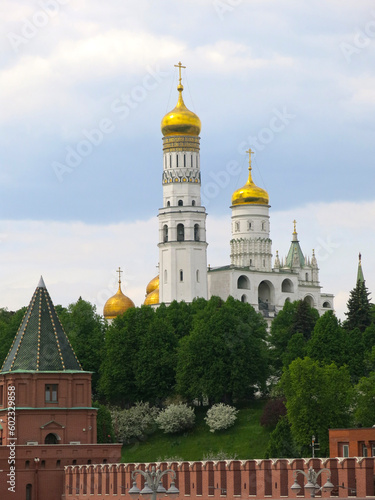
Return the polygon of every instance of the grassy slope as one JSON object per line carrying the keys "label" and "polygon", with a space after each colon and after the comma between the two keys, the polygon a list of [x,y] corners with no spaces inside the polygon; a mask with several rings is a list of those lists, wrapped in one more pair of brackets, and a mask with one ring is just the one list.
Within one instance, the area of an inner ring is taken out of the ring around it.
{"label": "grassy slope", "polygon": [[196,408],[196,426],[192,431],[176,435],[167,435],[158,430],[143,442],[139,442],[123,447],[122,458],[124,462],[149,462],[171,458],[194,461],[201,460],[210,452],[224,451],[231,458],[247,459],[254,458],[263,458],[270,434],[259,423],[264,403],[259,400],[247,408],[241,409],[234,426],[228,430],[211,433],[204,421],[204,416],[208,408]]}

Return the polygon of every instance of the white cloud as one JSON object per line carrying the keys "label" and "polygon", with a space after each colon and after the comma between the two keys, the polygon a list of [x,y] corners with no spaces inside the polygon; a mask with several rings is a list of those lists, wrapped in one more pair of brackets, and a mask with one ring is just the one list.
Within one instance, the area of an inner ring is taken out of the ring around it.
{"label": "white cloud", "polygon": [[[51,114],[59,124],[67,119],[74,122],[74,127],[79,128],[90,122],[102,105],[102,100],[109,90],[103,86],[100,98],[82,91],[84,85],[92,86],[94,82],[106,81],[107,83],[121,77],[123,82],[128,84],[129,90],[152,69],[156,72],[160,69],[165,70],[165,61],[175,60],[184,48],[183,43],[169,36],[159,36],[146,32],[110,29],[105,32],[99,32],[100,25],[96,25],[89,30],[94,32],[89,36],[84,28],[79,39],[63,38],[49,54],[21,54],[15,63],[3,69],[0,73],[1,104],[2,110],[0,122],[6,124],[24,120],[27,115],[33,116],[36,122],[46,120],[45,116]],[[150,46],[155,52],[149,51]],[[82,124],[77,127],[77,122]]]}
{"label": "white cloud", "polygon": [[220,40],[215,43],[201,46],[194,50],[197,56],[196,63],[198,67],[202,70],[208,66],[209,70],[213,70],[216,73],[223,73],[231,75],[235,73],[239,74],[245,71],[261,68],[284,68],[293,66],[293,58],[284,56],[278,53],[274,53],[266,57],[260,57],[256,56],[250,46],[243,43],[239,43],[228,40]]}

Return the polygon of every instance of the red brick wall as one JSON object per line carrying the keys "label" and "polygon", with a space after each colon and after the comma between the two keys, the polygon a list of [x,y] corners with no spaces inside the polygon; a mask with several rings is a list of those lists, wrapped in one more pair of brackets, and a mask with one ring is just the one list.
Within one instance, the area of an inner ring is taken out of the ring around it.
{"label": "red brick wall", "polygon": [[[296,498],[296,494],[291,491],[290,487],[294,481],[294,473],[296,469],[302,469],[306,472],[310,466],[317,471],[328,467],[332,473],[332,481],[336,486],[341,485],[332,493],[343,498],[356,495],[358,499],[374,495],[374,482],[375,458],[365,459],[331,459],[249,460],[239,461],[160,463],[161,469],[171,468],[177,472],[177,484],[180,491],[179,499],[188,495],[191,500],[211,497],[216,498],[272,498],[277,499],[287,497]],[[94,466],[68,466],[65,470],[65,485],[66,499],[79,500],[87,499],[98,500],[104,498],[122,498],[130,500],[129,490],[132,485],[131,473],[135,464],[106,464]],[[326,482],[327,476],[324,471],[320,477],[322,485]],[[136,464],[142,470],[154,464]],[[140,489],[144,486],[138,475],[137,484]],[[321,492],[322,499],[329,497],[331,493]],[[348,494],[348,488],[355,488],[355,493]],[[303,478],[299,476],[300,485],[304,483]],[[298,496],[303,496],[303,489]]]}
{"label": "red brick wall", "polygon": [[343,457],[343,444],[349,444],[349,456],[354,457],[363,456],[361,443],[364,443],[367,449],[367,456],[372,457],[372,445],[375,444],[375,428],[359,428],[355,429],[329,429],[330,456],[331,458],[338,457]]}
{"label": "red brick wall", "polygon": [[100,464],[104,461],[115,462],[121,460],[121,445],[103,444],[99,445],[74,445],[16,446],[15,453],[15,466],[16,480],[15,493],[8,491],[9,484],[7,483],[10,467],[8,462],[10,449],[5,446],[0,447],[0,492],[0,500],[25,500],[27,483],[32,486],[32,500],[61,500],[65,485],[65,467],[74,463],[78,466],[82,464],[88,464],[89,459],[92,464]]}

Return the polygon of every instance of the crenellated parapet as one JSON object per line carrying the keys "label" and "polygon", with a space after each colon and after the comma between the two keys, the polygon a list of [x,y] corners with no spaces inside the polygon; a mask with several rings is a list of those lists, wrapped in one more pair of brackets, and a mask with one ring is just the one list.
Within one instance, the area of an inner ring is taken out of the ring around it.
{"label": "crenellated parapet", "polygon": [[[132,498],[127,492],[132,485],[132,470],[139,469],[144,470],[154,466],[158,467],[162,470],[171,469],[176,472],[176,485],[180,492],[179,499],[187,496],[191,499],[212,497],[217,498],[271,498],[278,499],[287,497],[296,498],[296,494],[290,488],[293,483],[296,469],[307,472],[311,466],[316,472],[327,467],[331,472],[331,482],[337,487],[331,495],[344,498],[355,496],[359,498],[374,496],[374,484],[375,458],[353,457],[355,458],[314,458],[251,460],[213,460],[189,462],[185,461],[170,461],[157,463],[127,464],[104,464],[80,466],[69,466],[65,468],[65,486],[66,498],[84,499],[89,495],[91,499],[98,500],[104,496],[108,498]],[[305,497],[302,478],[299,480],[302,487],[298,497]],[[167,477],[163,477],[163,485],[166,489],[169,485]],[[329,497],[330,493],[322,491],[322,498]],[[323,483],[327,479],[323,475]],[[140,478],[138,486],[141,487]]]}

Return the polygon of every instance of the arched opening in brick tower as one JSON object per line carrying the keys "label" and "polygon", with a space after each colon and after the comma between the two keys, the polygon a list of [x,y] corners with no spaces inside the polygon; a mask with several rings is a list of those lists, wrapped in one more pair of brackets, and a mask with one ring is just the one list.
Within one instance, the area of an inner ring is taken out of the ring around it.
{"label": "arched opening in brick tower", "polygon": [[59,439],[57,435],[53,433],[49,433],[46,437],[45,440],[45,444],[58,444]]}

